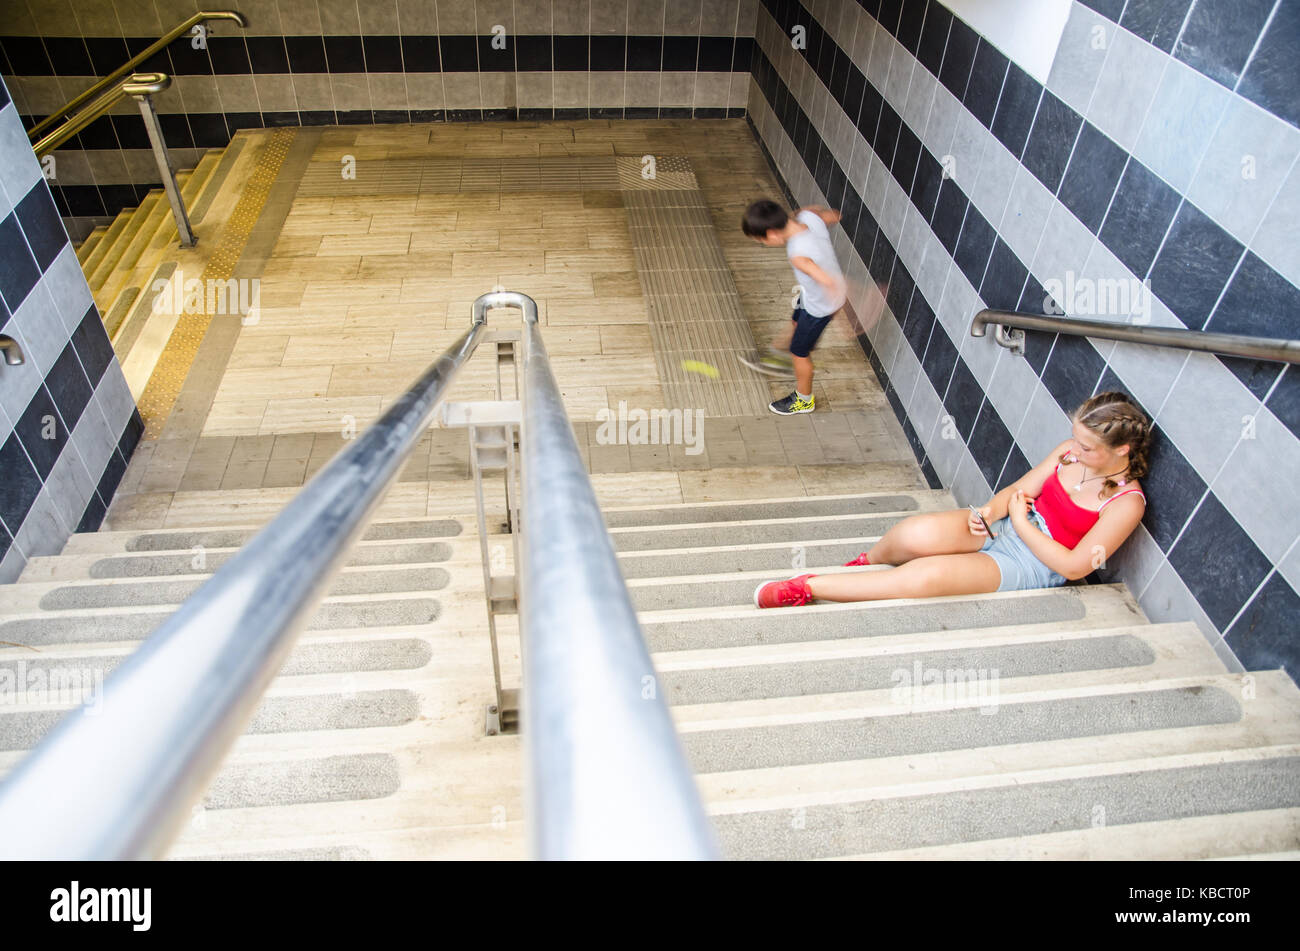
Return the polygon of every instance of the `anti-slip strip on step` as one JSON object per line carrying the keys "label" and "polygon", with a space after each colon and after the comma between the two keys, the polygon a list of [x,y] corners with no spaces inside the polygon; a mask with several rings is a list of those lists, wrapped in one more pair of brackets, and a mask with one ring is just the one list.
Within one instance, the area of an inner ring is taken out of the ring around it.
{"label": "anti-slip strip on step", "polygon": [[[14,619],[0,623],[0,640],[12,646],[37,648],[61,644],[143,640],[169,617],[167,610],[146,613],[96,614],[74,615],[58,614]],[[378,598],[366,601],[328,602],[320,605],[306,627],[311,631],[338,630],[367,627],[410,627],[433,623],[440,615],[440,604],[435,598]]]}
{"label": "anti-slip strip on step", "polygon": [[[416,638],[382,638],[378,639],[334,641],[299,641],[279,671],[277,676],[294,676],[420,669],[432,659],[432,648],[427,641]],[[98,677],[106,677],[126,659],[126,655],[102,655],[65,656],[50,660],[34,653],[0,659],[0,669],[13,679],[14,683],[34,682],[57,684],[57,677],[80,676],[82,683],[94,683]],[[22,677],[36,678],[25,682]]]}
{"label": "anti-slip strip on step", "polygon": [[734,859],[818,859],[1070,831],[1087,832],[1102,819],[1107,827],[1263,810],[1294,808],[1300,804],[1300,757],[1284,757],[1030,783],[1016,783],[989,788],[716,816],[712,818],[725,856]]}
{"label": "anti-slip strip on step", "polygon": [[877,538],[907,515],[901,513],[894,515],[841,518],[824,521],[807,521],[706,524],[691,528],[635,529],[620,529],[611,534],[617,552],[727,545],[757,544],[789,541],[793,545],[818,539]]}
{"label": "anti-slip strip on step", "polygon": [[[192,595],[205,582],[206,578],[134,581],[104,584],[72,584],[53,589],[40,598],[39,608],[50,611],[174,604],[178,605]],[[391,568],[349,571],[335,575],[326,596],[368,595],[399,592],[423,592],[440,590],[449,583],[450,575],[443,568],[398,566]]]}
{"label": "anti-slip strip on step", "polygon": [[[234,550],[205,551],[201,553],[194,551],[151,555],[143,554],[106,557],[96,561],[89,568],[89,578],[100,580],[168,575],[207,574],[215,571],[236,555]],[[350,551],[346,566],[353,567],[432,563],[446,561],[451,557],[451,548],[447,543],[433,542],[411,542],[380,546],[356,546]]]}
{"label": "anti-slip strip on step", "polygon": [[715,506],[699,506],[607,511],[604,519],[608,527],[661,525],[704,522],[714,520],[729,520],[786,518],[807,515],[819,516],[863,514],[874,512],[909,512],[919,510],[918,502],[912,495],[898,495],[821,499],[813,498],[785,500],[777,502],[760,501],[731,503],[719,503]]}
{"label": "anti-slip strip on step", "polygon": [[[408,690],[360,691],[349,696],[333,694],[263,698],[245,732],[249,734],[261,734],[356,729],[399,726],[412,721],[420,714],[417,697]],[[9,713],[0,708],[0,752],[32,749],[66,713],[66,709],[55,708]]]}
{"label": "anti-slip strip on step", "polygon": [[[727,551],[674,551],[646,554],[626,552],[637,557],[620,557],[620,569],[626,579],[649,579],[668,576],[746,571],[771,571],[771,577],[759,580],[777,580],[783,573],[787,576],[794,574],[797,568],[816,569],[841,565],[860,554],[867,541],[817,545],[805,545],[758,549],[741,548]],[[796,565],[796,557],[801,554],[803,559]]]}
{"label": "anti-slip strip on step", "polygon": [[253,764],[231,764],[222,769],[209,788],[203,800],[204,809],[219,809],[376,799],[393,795],[401,786],[396,757],[375,753]]}
{"label": "anti-slip strip on step", "polygon": [[907,715],[864,717],[682,733],[683,744],[693,768],[702,774],[911,755],[1236,722],[1241,718],[1241,705],[1223,689],[1203,686],[1049,699],[1036,702],[999,702],[996,682],[985,681],[961,686],[986,705],[949,710],[911,710]]}
{"label": "anti-slip strip on step", "polygon": [[[883,656],[847,657],[824,660],[795,660],[778,663],[663,672],[657,676],[661,691],[671,705],[734,702],[772,698],[896,688],[901,683],[900,672],[910,678],[916,668],[925,673],[936,670],[941,677],[956,671],[972,677],[962,682],[978,684],[979,671],[1000,681],[1020,677],[1148,666],[1157,661],[1153,649],[1138,637],[1129,634],[1100,637],[1085,637],[1015,644],[996,644]],[[916,678],[917,685],[924,691],[924,680]]]}
{"label": "anti-slip strip on step", "polygon": [[[132,552],[189,550],[197,547],[208,548],[239,548],[261,529],[247,528],[166,532],[162,531],[143,534],[127,543],[125,551]],[[399,522],[385,522],[372,524],[360,538],[364,541],[392,539],[455,537],[461,533],[460,523],[454,520],[440,519],[412,519]]]}
{"label": "anti-slip strip on step", "polygon": [[730,647],[883,635],[895,635],[1037,623],[1076,621],[1088,616],[1086,604],[1076,591],[1056,588],[1031,599],[1020,597],[1001,598],[981,597],[940,601],[872,602],[868,608],[822,611],[793,608],[748,611],[737,617],[686,618],[667,620],[643,619],[641,623],[648,647],[651,652]]}

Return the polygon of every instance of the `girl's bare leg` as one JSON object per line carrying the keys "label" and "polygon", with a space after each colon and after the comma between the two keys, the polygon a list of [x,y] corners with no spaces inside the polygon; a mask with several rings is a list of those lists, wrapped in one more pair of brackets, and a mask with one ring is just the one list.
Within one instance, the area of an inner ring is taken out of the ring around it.
{"label": "girl's bare leg", "polygon": [[934,555],[915,558],[900,566],[885,570],[819,575],[808,579],[809,587],[815,599],[844,602],[996,592],[1001,580],[1001,572],[993,558],[983,553],[971,553]]}
{"label": "girl's bare leg", "polygon": [[972,535],[968,529],[969,509],[957,509],[946,511],[925,513],[908,517],[892,526],[868,552],[868,558],[873,565],[901,565],[914,559],[927,556],[978,552],[986,540],[984,535]]}

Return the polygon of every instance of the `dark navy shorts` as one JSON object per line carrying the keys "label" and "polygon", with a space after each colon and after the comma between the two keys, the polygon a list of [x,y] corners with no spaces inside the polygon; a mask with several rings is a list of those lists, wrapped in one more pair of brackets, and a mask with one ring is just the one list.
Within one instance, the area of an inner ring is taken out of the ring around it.
{"label": "dark navy shorts", "polygon": [[825,317],[815,317],[809,314],[802,306],[795,308],[791,319],[797,323],[790,346],[790,353],[794,356],[805,358],[809,356],[818,339],[834,315],[829,315]]}

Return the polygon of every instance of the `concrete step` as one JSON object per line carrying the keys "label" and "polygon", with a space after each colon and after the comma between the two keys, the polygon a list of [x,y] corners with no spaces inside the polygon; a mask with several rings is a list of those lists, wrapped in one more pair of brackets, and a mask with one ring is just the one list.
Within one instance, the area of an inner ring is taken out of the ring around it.
{"label": "concrete step", "polygon": [[851,640],[658,653],[652,656],[662,694],[673,705],[720,703],[847,692],[924,686],[929,676],[939,684],[977,681],[981,671],[997,681],[1092,672],[1097,683],[1104,679],[1222,673],[1228,671],[1194,623],[1178,622],[1064,630],[1053,624],[863,638]]}
{"label": "concrete step", "polygon": [[[270,695],[263,698],[246,730],[245,734],[287,733],[348,730],[398,726],[413,721],[419,714],[419,707],[415,694],[407,690],[396,689],[338,694],[280,696]],[[38,709],[0,707],[0,751],[9,752],[29,749],[36,745],[71,707],[42,704]]]}
{"label": "concrete step", "polygon": [[[128,286],[135,271],[150,261],[150,250],[160,229],[165,228],[172,218],[171,207],[164,193],[147,216],[140,221],[137,227],[128,229],[119,240],[126,240],[128,243],[112,273],[106,277],[95,296],[97,301],[111,302],[124,287]],[[183,192],[192,173],[178,172],[177,181]]]}
{"label": "concrete step", "polygon": [[127,225],[131,216],[136,212],[138,208],[127,208],[117,214],[107,227],[96,245],[81,262],[84,273],[89,281],[94,271],[101,263],[106,255],[112,250],[117,237]]}
{"label": "concrete step", "polygon": [[673,707],[688,757],[698,773],[731,772],[1027,743],[1046,743],[1080,737],[1235,722],[1241,718],[1240,683],[1223,674],[1098,684],[1088,675],[1058,674],[1040,678],[1024,678],[1005,685],[991,678],[954,685],[932,701],[925,694],[910,690],[901,696],[889,689]]}
{"label": "concrete step", "polygon": [[[630,579],[628,584],[634,605],[639,612],[659,611],[728,606],[753,606],[756,588],[765,583],[801,573],[787,565],[783,571],[775,573],[768,570],[746,570]],[[816,573],[826,575],[889,571],[889,566],[848,567],[834,565],[819,568]],[[787,562],[791,561],[791,547],[784,548]]]}
{"label": "concrete step", "polygon": [[[225,548],[153,553],[145,552],[104,555],[95,554],[36,557],[29,560],[20,578],[21,582],[43,582],[63,580],[132,578],[187,575],[208,575],[220,568],[236,554],[238,548]],[[410,564],[428,564],[448,561],[452,556],[452,546],[446,542],[430,540],[383,540],[358,543],[351,552],[346,567]]]}
{"label": "concrete step", "polygon": [[124,286],[107,310],[103,314],[103,322],[110,339],[116,336],[134,308],[141,293],[141,287],[133,285]]}
{"label": "concrete step", "polygon": [[923,633],[953,629],[990,628],[1029,623],[1054,623],[1060,626],[1110,626],[1145,623],[1147,619],[1124,584],[1065,587],[1032,591],[840,604],[815,604],[799,608],[760,610],[750,606],[646,612],[639,617],[650,651],[682,650]]}
{"label": "concrete step", "polygon": [[[1300,857],[1293,851],[1300,848],[1300,809],[1284,808],[1110,825],[1095,825],[1069,831],[871,853],[841,858],[892,861],[911,860],[936,861],[1005,860],[1192,861],[1217,859],[1282,858],[1293,861]],[[1279,850],[1290,848],[1293,852],[1279,854]]]}
{"label": "concrete step", "polygon": [[85,262],[108,231],[108,226],[102,225],[93,229],[91,233],[78,245],[75,252],[79,263],[84,266]]}
{"label": "concrete step", "polygon": [[666,507],[607,507],[603,509],[607,526],[617,528],[777,519],[799,517],[933,511],[956,507],[950,494],[942,491],[916,492],[864,493],[851,495],[798,497],[766,500],[741,500],[722,502],[685,503]]}
{"label": "concrete step", "polygon": [[[5,646],[40,650],[60,645],[143,640],[175,611],[173,604],[153,607],[75,610],[14,615],[0,621],[0,640]],[[433,623],[441,614],[439,600],[417,592],[328,598],[318,608],[307,625],[306,630],[336,630],[358,628],[415,626]]]}
{"label": "concrete step", "polygon": [[[199,548],[207,550],[239,548],[260,531],[262,526],[240,526],[228,528],[164,529],[146,531],[108,531],[72,534],[61,554],[155,552],[193,552]],[[361,541],[452,538],[465,532],[465,526],[457,519],[408,518],[372,521],[361,537]]]}
{"label": "concrete step", "polygon": [[249,140],[247,135],[237,133],[227,146],[219,150],[220,158],[191,208],[191,222],[196,226],[202,223],[238,159],[244,147]]}
{"label": "concrete step", "polygon": [[[712,817],[725,855],[734,859],[806,859],[893,854],[931,847],[1091,830],[1100,821],[1120,831],[1132,824],[1192,819],[1221,820],[1243,812],[1289,810],[1300,806],[1300,746],[1287,746],[1241,756],[1219,753],[1160,766],[1145,761],[1111,765],[1071,777],[1052,771],[1017,775],[1014,781],[973,786],[958,793],[904,794],[766,811],[731,813]],[[1162,849],[1166,857],[1195,858],[1200,847],[1180,847],[1176,838]],[[1295,843],[1295,832],[1282,827],[1279,844],[1284,848]],[[1132,840],[1122,854],[1126,858],[1147,857]]]}
{"label": "concrete step", "polygon": [[830,515],[783,518],[708,522],[645,527],[609,528],[616,551],[623,552],[784,542],[794,544],[835,539],[879,537],[896,523],[916,513],[912,510],[865,515]]}
{"label": "concrete step", "polygon": [[[6,588],[6,601],[0,616],[35,611],[55,612],[96,608],[118,608],[152,605],[178,606],[206,581],[206,577],[162,577],[143,579],[110,579],[102,581],[35,583],[19,583]],[[450,577],[445,567],[400,564],[343,569],[335,578],[330,587],[331,595],[377,595],[394,592],[435,591],[446,587]]]}

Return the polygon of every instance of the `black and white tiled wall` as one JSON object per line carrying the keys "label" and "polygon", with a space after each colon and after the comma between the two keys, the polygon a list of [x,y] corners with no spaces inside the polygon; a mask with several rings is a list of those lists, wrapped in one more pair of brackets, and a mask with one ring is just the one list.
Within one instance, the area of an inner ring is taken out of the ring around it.
{"label": "black and white tiled wall", "polygon": [[17,367],[0,361],[0,583],[14,581],[30,557],[58,553],[72,532],[97,530],[144,428],[47,185],[5,85],[0,83],[0,331],[19,342],[26,361]]}
{"label": "black and white tiled wall", "polygon": [[[193,167],[205,149],[225,146],[237,129],[289,125],[491,119],[735,117],[745,114],[756,0],[242,0],[209,8],[237,10],[247,16],[248,28],[214,20],[204,50],[182,37],[142,67],[172,74],[173,87],[156,98],[164,133],[178,168]],[[110,0],[88,5],[64,0],[8,0],[0,17],[0,67],[30,127],[199,8],[193,0]],[[135,203],[159,180],[138,108],[129,100],[56,153],[55,198],[66,218],[101,219]]]}
{"label": "black and white tiled wall", "polygon": [[[1290,485],[1300,466],[1300,366],[1030,332],[1024,357],[969,333],[972,316],[984,306],[1042,313],[1061,307],[1070,316],[1293,339],[1300,336],[1300,168],[1300,73],[1293,64],[1300,41],[1300,2],[1290,0],[1074,0],[1046,82],[1041,82],[937,0],[763,0],[757,21],[750,118],[774,165],[799,203],[825,202],[844,210],[836,241],[854,288],[850,301],[865,326],[860,339],[932,485],[950,487],[959,503],[981,502],[1019,476],[1070,434],[1068,412],[1095,392],[1118,388],[1130,393],[1156,423],[1145,521],[1094,580],[1125,580],[1154,620],[1194,619],[1230,666],[1300,672],[1300,499]],[[1119,290],[1145,279],[1153,292],[1124,303]],[[1104,307],[1085,288],[1108,289]]]}

